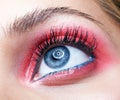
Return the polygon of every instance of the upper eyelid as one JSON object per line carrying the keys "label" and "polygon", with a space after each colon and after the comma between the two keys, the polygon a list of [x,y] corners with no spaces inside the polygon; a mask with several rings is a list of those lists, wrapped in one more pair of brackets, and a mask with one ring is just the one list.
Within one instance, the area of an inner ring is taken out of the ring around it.
{"label": "upper eyelid", "polygon": [[18,35],[26,32],[30,30],[34,27],[41,23],[45,22],[48,18],[52,17],[54,14],[67,14],[74,15],[86,18],[87,19],[98,24],[101,24],[99,21],[95,20],[92,16],[85,13],[79,11],[75,9],[71,9],[67,7],[54,7],[56,8],[52,7],[54,8],[48,8],[43,10],[37,9],[32,12],[27,14],[24,16],[20,18],[15,19],[15,21],[11,24],[10,25],[7,31],[8,35],[10,33],[12,33],[14,37],[14,33],[18,33]]}

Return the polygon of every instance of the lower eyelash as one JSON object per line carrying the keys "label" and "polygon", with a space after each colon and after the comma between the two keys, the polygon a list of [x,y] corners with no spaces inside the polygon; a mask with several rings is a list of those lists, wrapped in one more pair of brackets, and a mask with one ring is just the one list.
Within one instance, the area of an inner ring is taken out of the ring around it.
{"label": "lower eyelash", "polygon": [[37,48],[35,52],[35,58],[33,58],[36,63],[36,65],[33,70],[33,73],[31,79],[32,80],[37,73],[39,69],[40,62],[43,57],[43,56],[46,52],[46,51],[55,46],[60,45],[69,45],[77,48],[83,51],[88,55],[94,58],[94,52],[93,54],[95,47],[96,49],[96,40],[94,36],[90,37],[89,38],[89,33],[86,28],[84,31],[84,29],[79,27],[75,27],[71,28],[67,27],[68,28],[51,28],[51,30],[43,35],[41,39],[43,41],[39,42],[39,44],[35,47]]}

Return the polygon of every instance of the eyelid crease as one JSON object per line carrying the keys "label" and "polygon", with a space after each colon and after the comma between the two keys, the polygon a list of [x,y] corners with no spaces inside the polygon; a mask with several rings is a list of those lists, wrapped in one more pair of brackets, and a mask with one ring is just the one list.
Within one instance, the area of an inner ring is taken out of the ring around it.
{"label": "eyelid crease", "polygon": [[53,14],[66,14],[80,16],[81,18],[81,16],[89,20],[98,24],[101,24],[99,21],[95,20],[92,16],[80,11],[76,10],[77,9],[73,9],[66,7],[52,7],[51,8],[43,9],[44,10],[37,9],[33,10],[33,11],[28,13],[22,17],[18,18],[16,18],[14,22],[10,24],[7,32],[9,34],[10,32],[11,36],[13,34],[14,36],[16,32],[18,36],[19,35],[20,35],[24,33],[29,31],[36,26],[41,23],[41,24],[47,20],[49,18],[53,16],[55,15]]}

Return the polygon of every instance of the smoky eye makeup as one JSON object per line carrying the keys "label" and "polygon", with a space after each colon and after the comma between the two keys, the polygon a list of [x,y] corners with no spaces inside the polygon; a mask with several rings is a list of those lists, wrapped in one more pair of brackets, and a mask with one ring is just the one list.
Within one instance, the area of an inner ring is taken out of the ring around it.
{"label": "smoky eye makeup", "polygon": [[28,52],[25,56],[25,58],[22,63],[19,70],[19,78],[25,83],[32,85],[36,84],[37,86],[41,85],[50,86],[58,86],[70,84],[74,84],[93,75],[99,71],[101,69],[105,69],[105,65],[109,62],[111,62],[111,58],[109,55],[109,51],[110,50],[106,51],[108,49],[107,44],[103,37],[101,39],[100,35],[93,30],[87,27],[83,27],[82,25],[64,26],[65,25],[61,26],[57,26],[51,27],[47,30],[42,33],[41,34],[43,34],[39,36],[34,38],[31,44],[30,48],[28,48]]}

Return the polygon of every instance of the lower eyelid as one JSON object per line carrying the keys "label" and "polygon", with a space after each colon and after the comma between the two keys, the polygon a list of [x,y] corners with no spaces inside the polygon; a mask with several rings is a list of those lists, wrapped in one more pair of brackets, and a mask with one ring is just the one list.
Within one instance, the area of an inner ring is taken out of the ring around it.
{"label": "lower eyelid", "polygon": [[41,84],[49,86],[55,85],[53,86],[58,85],[62,85],[74,83],[83,79],[86,77],[90,77],[88,76],[92,75],[92,72],[95,68],[96,66],[97,68],[96,64],[91,62],[91,63],[86,65],[83,67],[79,68],[75,68],[68,71],[64,71],[58,72],[52,75],[53,74],[46,76],[48,77],[46,77],[42,79],[37,81],[33,81],[33,84],[37,84],[36,83],[40,85],[43,85]]}
{"label": "lower eyelid", "polygon": [[[72,66],[70,68],[70,66],[67,68],[62,69],[57,71],[51,72],[42,76],[40,76],[40,78],[36,80],[33,81],[35,81],[40,80],[48,76],[53,75],[54,77],[54,74],[59,73],[64,73],[65,72],[67,76],[67,72],[69,72],[70,70],[70,72],[75,70],[76,69],[83,69],[81,68],[87,66],[87,64],[92,63],[93,63],[95,58],[91,57],[89,57],[88,61],[86,61],[78,65]],[[72,73],[71,72],[71,74],[72,74]]]}

